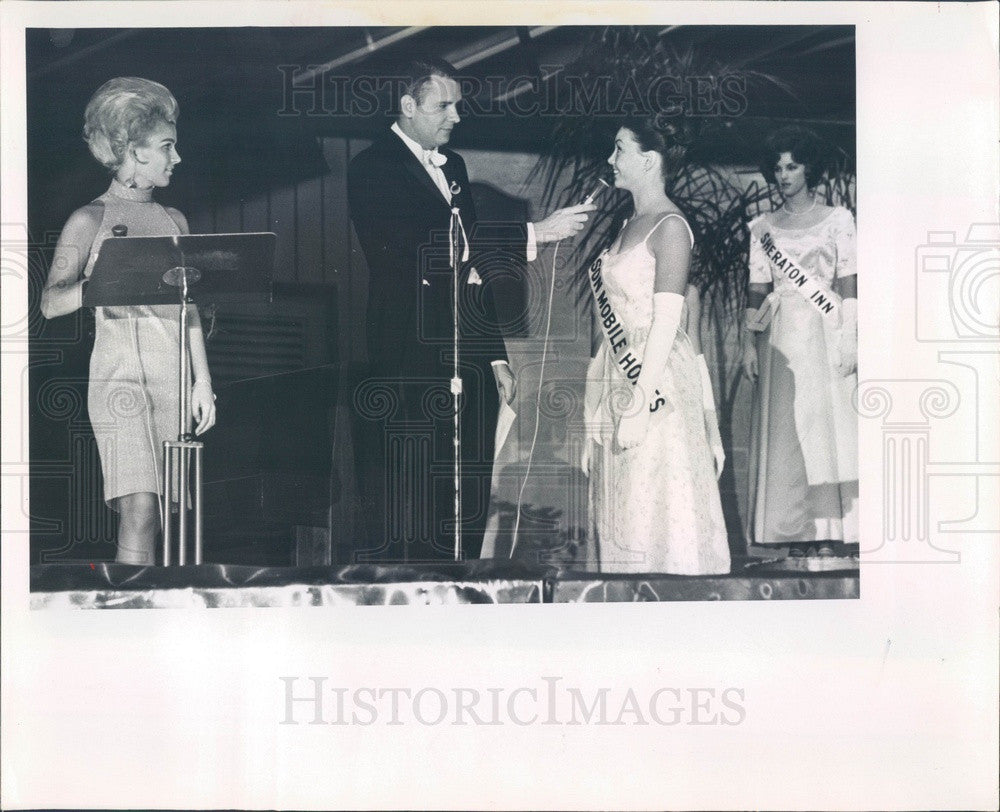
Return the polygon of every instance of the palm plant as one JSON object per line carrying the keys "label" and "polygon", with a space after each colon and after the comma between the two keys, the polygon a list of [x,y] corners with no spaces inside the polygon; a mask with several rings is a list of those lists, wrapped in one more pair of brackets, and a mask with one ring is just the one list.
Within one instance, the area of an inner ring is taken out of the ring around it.
{"label": "palm plant", "polygon": [[[614,131],[622,118],[655,115],[676,141],[687,147],[687,160],[668,185],[667,194],[683,210],[694,232],[696,249],[692,259],[691,278],[712,310],[731,315],[739,311],[745,295],[748,234],[745,223],[756,214],[773,207],[772,190],[755,183],[742,188],[727,171],[718,168],[719,156],[707,154],[704,144],[718,141],[718,133],[731,130],[737,115],[690,115],[691,110],[674,111],[668,116],[645,91],[670,76],[678,88],[701,82],[720,88],[735,79],[745,91],[768,85],[795,99],[795,88],[778,77],[740,65],[730,65],[704,57],[692,47],[680,52],[668,43],[668,32],[652,32],[645,28],[612,26],[594,30],[582,45],[579,56],[561,71],[575,80],[576,87],[601,88],[607,109],[593,103],[581,106],[569,98],[569,113],[554,120],[547,139],[549,148],[536,165],[532,177],[542,177],[544,205],[567,205],[582,200],[606,173],[605,160]],[[629,211],[630,203],[621,195],[605,195],[583,238],[576,242],[572,259],[582,273],[611,240]],[[853,209],[851,195],[853,178],[846,152],[835,157],[825,196]],[[578,293],[587,291],[583,283]]]}
{"label": "palm plant", "polygon": [[[737,119],[723,116],[676,115],[665,118],[662,110],[612,104],[603,117],[592,109],[574,110],[570,98],[570,113],[555,120],[548,134],[549,149],[536,165],[533,176],[542,178],[544,205],[568,205],[583,200],[608,170],[605,162],[615,129],[623,118],[654,115],[687,150],[687,160],[668,184],[667,193],[685,215],[696,237],[690,279],[700,290],[706,314],[702,324],[711,323],[712,348],[707,347],[718,376],[720,429],[726,446],[732,448],[731,414],[737,397],[740,372],[737,358],[725,349],[739,343],[739,319],[745,300],[748,271],[748,221],[780,203],[776,190],[755,179],[744,185],[730,169],[720,167],[732,163],[704,146],[732,140]],[[765,88],[776,89],[787,97],[791,111],[796,109],[796,89],[780,78],[748,67],[745,60],[730,65],[706,58],[691,48],[679,52],[668,43],[669,33],[634,27],[608,27],[594,31],[582,47],[579,57],[562,70],[582,87],[604,87],[606,99],[631,101],[664,76],[673,77],[679,86],[701,81],[718,87],[735,78],[747,92]],[[578,297],[589,301],[586,269],[615,236],[632,206],[624,195],[603,195],[589,226],[565,261],[577,267]],[[850,156],[842,150],[833,157],[822,192],[828,202],[853,208],[854,176]],[[761,121],[748,124],[746,137],[756,142]],[[732,487],[732,468],[727,466],[728,487]],[[791,115],[780,123],[795,121]]]}

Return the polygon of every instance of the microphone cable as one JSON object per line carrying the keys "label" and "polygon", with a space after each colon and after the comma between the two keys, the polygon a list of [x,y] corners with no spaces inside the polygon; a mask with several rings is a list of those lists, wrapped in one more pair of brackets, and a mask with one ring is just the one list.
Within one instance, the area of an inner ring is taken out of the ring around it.
{"label": "microphone cable", "polygon": [[[525,471],[519,491],[515,511],[515,521],[510,552],[508,558],[513,559],[519,539],[522,499],[530,473],[539,430],[542,387],[544,383],[544,372],[550,335],[551,319],[554,296],[554,287],[558,253],[562,240],[558,240],[554,246],[546,316],[546,324],[544,334],[538,386],[536,395],[534,428]],[[590,194],[584,199],[583,204],[591,204],[599,194],[607,188],[611,188],[609,183],[602,178],[598,178],[598,184]]]}

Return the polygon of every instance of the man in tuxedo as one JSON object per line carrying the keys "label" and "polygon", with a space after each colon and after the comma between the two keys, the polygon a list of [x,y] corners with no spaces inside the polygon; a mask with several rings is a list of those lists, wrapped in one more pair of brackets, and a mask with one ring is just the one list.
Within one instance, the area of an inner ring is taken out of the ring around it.
{"label": "man in tuxedo", "polygon": [[396,83],[398,118],[374,143],[351,160],[348,171],[348,195],[352,218],[370,273],[367,331],[370,375],[355,391],[355,407],[360,417],[358,447],[364,460],[359,473],[363,492],[373,501],[375,545],[359,557],[399,561],[440,560],[454,555],[454,421],[452,411],[455,289],[452,259],[460,266],[457,289],[463,558],[478,558],[487,515],[499,397],[511,403],[515,389],[489,279],[533,258],[536,244],[570,237],[584,227],[591,204],[560,209],[539,223],[478,223],[465,165],[460,155],[445,147],[460,117],[456,108],[462,98],[453,68],[442,60],[430,59],[411,62]]}

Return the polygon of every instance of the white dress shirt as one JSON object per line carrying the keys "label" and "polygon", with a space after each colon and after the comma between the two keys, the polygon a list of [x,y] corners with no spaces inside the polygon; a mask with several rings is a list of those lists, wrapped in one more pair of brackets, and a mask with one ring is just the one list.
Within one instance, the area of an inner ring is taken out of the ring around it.
{"label": "white dress shirt", "polygon": [[[445,175],[440,167],[448,160],[436,150],[427,150],[403,132],[395,121],[390,128],[403,142],[425,169],[450,206],[452,196]],[[526,223],[527,234],[526,257],[528,261],[533,261],[537,255],[537,245],[533,223]],[[481,284],[481,280],[473,267],[470,271],[470,282]],[[463,261],[468,259],[469,243],[465,235],[463,226],[464,250]],[[507,360],[493,360],[490,366],[507,365]]]}
{"label": "white dress shirt", "polygon": [[[427,150],[414,140],[405,134],[395,121],[390,128],[400,138],[425,169],[450,206],[452,197],[443,171],[440,167],[446,160],[445,156],[441,155],[437,149]],[[527,261],[533,261],[537,256],[537,243],[533,224],[529,222],[526,226],[527,236],[526,255]],[[465,241],[467,251],[468,241]],[[440,156],[437,160],[433,156]],[[468,259],[467,255],[462,259]]]}

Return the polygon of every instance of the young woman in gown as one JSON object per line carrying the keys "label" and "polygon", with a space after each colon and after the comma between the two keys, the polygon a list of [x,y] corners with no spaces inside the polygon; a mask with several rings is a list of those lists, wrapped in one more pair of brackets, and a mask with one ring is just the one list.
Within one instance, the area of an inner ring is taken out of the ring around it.
{"label": "young woman in gown", "polygon": [[681,211],[665,193],[666,182],[684,158],[684,151],[648,121],[620,128],[608,163],[613,167],[615,187],[631,193],[635,209],[612,246],[596,260],[590,272],[601,334],[599,348],[588,369],[586,419],[589,431],[585,468],[589,468],[592,523],[596,528],[600,571],[612,573],[652,572],[691,575],[728,573],[730,566],[729,548],[717,482],[724,460],[704,357],[698,356],[683,326],[688,322],[686,299],[693,235]]}
{"label": "young woman in gown", "polygon": [[[858,542],[857,498],[858,494],[857,417],[851,401],[857,384],[857,297],[854,218],[846,208],[823,205],[815,190],[822,173],[821,139],[806,128],[790,127],[775,132],[767,141],[767,156],[762,167],[767,180],[777,185],[783,200],[781,207],[750,222],[748,313],[743,364],[745,375],[755,382],[750,449],[747,537],[752,544],[769,545],[795,555],[853,552],[841,545]],[[809,299],[809,289],[840,305],[835,313],[825,315]],[[801,285],[803,271],[816,287]],[[761,320],[770,324],[761,331]]]}
{"label": "young woman in gown", "polygon": [[[124,563],[153,565],[160,528],[160,500],[165,497],[162,476],[163,441],[177,437],[179,307],[159,306],[96,307],[95,320],[96,332],[89,373],[88,410],[101,457],[105,502],[119,513],[116,561]],[[113,174],[107,192],[72,213],[59,238],[40,307],[45,318],[75,313],[82,305],[83,290],[103,241],[115,233],[134,237],[188,234],[188,223],[180,212],[153,202],[153,189],[166,187],[180,158],[176,150],[178,105],[170,91],[158,83],[139,78],[123,77],[110,80],[96,91],[85,110],[84,137],[93,156]],[[197,435],[206,431],[215,423],[215,406],[200,320],[194,307],[189,310],[188,331],[193,382],[188,394]]]}

